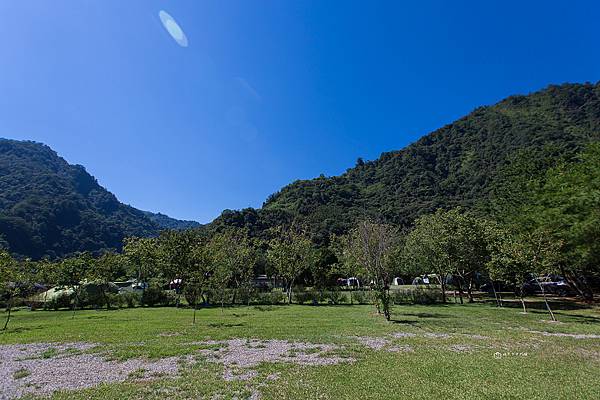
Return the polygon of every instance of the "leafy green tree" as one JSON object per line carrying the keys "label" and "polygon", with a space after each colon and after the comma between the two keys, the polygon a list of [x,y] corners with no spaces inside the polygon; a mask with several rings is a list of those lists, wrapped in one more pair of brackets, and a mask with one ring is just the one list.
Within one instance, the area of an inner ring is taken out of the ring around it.
{"label": "leafy green tree", "polygon": [[184,294],[187,301],[193,308],[193,323],[196,324],[196,314],[198,303],[203,299],[207,300],[205,297],[210,288],[210,281],[212,274],[214,263],[211,252],[206,239],[195,242],[191,249],[190,260],[191,260],[190,269],[186,270],[182,279],[184,286]]}
{"label": "leafy green tree", "polygon": [[249,290],[253,273],[253,268],[257,258],[255,246],[252,240],[248,236],[247,229],[231,228],[213,236],[210,242],[210,246],[213,253],[213,259],[216,266],[213,282],[217,285],[221,285],[220,289],[222,292],[230,281],[234,285],[234,291],[232,301],[235,305],[238,290]]}
{"label": "leafy green tree", "polygon": [[6,310],[7,316],[3,327],[3,331],[7,329],[11,316],[13,301],[15,297],[17,297],[20,291],[20,285],[22,278],[20,271],[18,267],[18,263],[13,259],[7,251],[0,251],[0,293],[3,294],[6,300]]}
{"label": "leafy green tree", "polygon": [[158,251],[157,240],[154,238],[127,237],[124,241],[123,254],[124,254],[131,272],[136,278],[139,283],[143,284],[142,288],[145,289],[146,283],[150,277],[156,275],[158,260]]}
{"label": "leafy green tree", "polygon": [[157,277],[161,277],[164,285],[179,279],[183,280],[183,278],[193,267],[194,260],[192,256],[192,250],[197,242],[200,240],[200,236],[193,230],[178,231],[176,230],[163,230],[157,240]]}
{"label": "leafy green tree", "polygon": [[58,266],[56,278],[57,278],[57,285],[72,290],[74,295],[74,298],[72,303],[73,317],[75,316],[75,311],[80,299],[81,285],[89,277],[89,273],[94,263],[92,256],[88,253],[83,253],[75,256],[63,259]]}
{"label": "leafy green tree", "polygon": [[534,199],[530,212],[525,215],[534,221],[535,229],[551,234],[556,242],[562,244],[560,251],[563,256],[559,263],[560,272],[583,297],[589,301],[594,298],[588,280],[600,277],[600,143],[595,143],[588,146],[575,162],[564,164],[549,171],[545,184]]}
{"label": "leafy green tree", "polygon": [[315,253],[312,242],[306,234],[297,227],[293,226],[288,229],[279,228],[273,231],[274,238],[270,240],[267,252],[267,257],[269,262],[277,272],[278,275],[284,280],[288,303],[289,305],[292,300],[292,292],[293,286],[300,275],[310,268],[315,261]]}
{"label": "leafy green tree", "polygon": [[415,226],[407,236],[404,249],[407,262],[411,264],[413,270],[421,274],[436,274],[439,280],[441,289],[442,301],[446,303],[446,292],[448,276],[454,272],[456,267],[452,262],[452,246],[451,239],[453,232],[451,228],[446,221],[444,211],[439,210],[433,214],[421,216],[415,222]]}
{"label": "leafy green tree", "polygon": [[124,256],[117,253],[105,253],[93,261],[93,266],[88,275],[89,280],[98,285],[105,304],[107,309],[110,309],[110,298],[107,293],[112,282],[122,275],[124,267]]}
{"label": "leafy green tree", "polygon": [[488,264],[491,275],[516,285],[521,285],[519,292],[524,312],[526,312],[522,286],[529,276],[533,276],[542,293],[546,307],[553,321],[557,320],[548,302],[546,293],[538,278],[541,274],[548,274],[557,272],[560,256],[561,243],[555,240],[548,232],[540,231],[535,232],[514,234],[508,233],[492,245],[492,256]]}
{"label": "leafy green tree", "polygon": [[476,273],[484,271],[490,257],[488,246],[489,238],[489,223],[470,213],[457,208],[447,211],[439,210],[432,214],[420,217],[415,224],[415,228],[409,233],[405,245],[405,255],[407,260],[414,265],[415,269],[425,273],[434,272],[440,280],[443,301],[446,301],[446,282],[449,276],[453,275],[456,279],[462,301],[463,285],[466,289],[471,303],[473,299],[473,284]]}
{"label": "leafy green tree", "polygon": [[375,292],[377,300],[376,304],[379,311],[383,312],[386,319],[391,319],[389,287],[391,283],[392,275],[392,270],[391,255],[394,248],[394,244],[398,237],[398,233],[396,229],[388,225],[377,223],[367,220],[361,222],[353,229],[352,229],[345,240],[345,249],[342,253],[343,260],[344,258],[349,266],[361,266],[365,275],[371,284],[371,289]]}

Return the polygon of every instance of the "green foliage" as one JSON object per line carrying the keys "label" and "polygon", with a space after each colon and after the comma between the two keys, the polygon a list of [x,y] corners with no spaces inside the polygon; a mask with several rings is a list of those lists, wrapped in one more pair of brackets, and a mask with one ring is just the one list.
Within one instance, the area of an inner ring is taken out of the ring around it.
{"label": "green foliage", "polygon": [[131,236],[148,236],[158,233],[159,227],[140,211],[119,202],[116,197],[105,189],[80,165],[70,165],[47,146],[33,142],[0,139],[0,233],[13,254],[35,258],[46,256],[54,258],[81,252],[120,249],[124,237]]}
{"label": "green foliage", "polygon": [[151,306],[149,307],[160,305],[168,305],[171,299],[170,298],[166,291],[164,291],[161,287],[152,285],[146,289],[143,293],[140,301],[142,305]]}
{"label": "green foliage", "polygon": [[476,209],[487,214],[496,212],[493,206],[514,202],[512,197],[522,194],[522,189],[512,185],[516,178],[544,175],[545,171],[563,160],[571,160],[588,142],[600,139],[600,84],[566,84],[556,86],[525,96],[512,96],[492,106],[478,108],[468,115],[423,137],[405,149],[382,154],[377,160],[359,163],[340,176],[296,181],[269,197],[261,210],[226,211],[211,225],[216,226],[242,226],[249,229],[251,236],[264,237],[269,229],[275,226],[287,226],[293,219],[305,225],[313,241],[321,246],[326,245],[332,234],[344,234],[354,227],[356,222],[367,217],[382,218],[383,222],[409,228],[417,217],[434,212],[439,208],[450,209],[460,206],[466,209]]}
{"label": "green foliage", "polygon": [[292,288],[296,280],[302,273],[310,268],[315,261],[316,254],[313,247],[312,243],[308,237],[296,227],[285,230],[279,229],[275,232],[275,236],[269,243],[269,248],[267,252],[267,256],[270,263],[278,274],[285,282],[288,299],[289,304],[292,299]]}

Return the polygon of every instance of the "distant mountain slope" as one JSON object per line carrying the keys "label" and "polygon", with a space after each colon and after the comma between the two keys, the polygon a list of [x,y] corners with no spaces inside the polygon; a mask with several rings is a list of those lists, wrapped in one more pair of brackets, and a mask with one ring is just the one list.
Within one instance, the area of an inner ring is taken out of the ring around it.
{"label": "distant mountain slope", "polygon": [[439,208],[484,206],[493,199],[494,190],[506,179],[504,171],[512,158],[525,155],[537,168],[528,172],[534,174],[543,173],[543,163],[570,157],[583,146],[591,141],[600,139],[600,84],[565,84],[556,86],[525,96],[512,96],[492,106],[478,108],[468,115],[423,137],[402,150],[383,153],[378,160],[367,162],[358,161],[356,166],[340,176],[296,181],[268,198],[261,210],[226,211],[212,223],[214,227],[229,225],[245,226],[257,234],[271,226],[298,219],[308,225],[317,242],[325,240],[331,232],[345,232],[357,218],[373,215],[403,226],[410,225],[416,217]]}
{"label": "distant mountain slope", "polygon": [[152,221],[158,225],[162,229],[169,229],[180,230],[196,228],[201,226],[201,224],[195,221],[185,220],[180,220],[173,218],[161,213],[154,213],[147,211],[143,211],[144,215],[148,217]]}
{"label": "distant mountain slope", "polygon": [[133,235],[140,236],[156,235],[161,228],[161,224],[148,217],[144,212],[119,202],[115,196],[104,188],[81,165],[70,165],[48,146],[35,142],[0,139],[0,246],[7,247],[13,254],[35,258],[46,256],[57,257],[80,251],[96,251],[120,248],[124,237]]}

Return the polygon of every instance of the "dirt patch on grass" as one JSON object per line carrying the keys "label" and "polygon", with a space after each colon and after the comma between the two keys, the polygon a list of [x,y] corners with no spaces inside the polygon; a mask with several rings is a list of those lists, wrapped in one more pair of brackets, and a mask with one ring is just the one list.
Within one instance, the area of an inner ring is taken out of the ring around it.
{"label": "dirt patch on grass", "polygon": [[393,337],[399,339],[412,337],[416,337],[417,336],[415,333],[405,332],[395,332],[390,335]]}
{"label": "dirt patch on grass", "polygon": [[371,337],[363,336],[359,337],[355,337],[355,339],[360,342],[364,346],[374,350],[380,350],[387,346],[391,343],[390,340],[382,337]]}
{"label": "dirt patch on grass", "polygon": [[[359,341],[363,345],[376,351],[383,350],[390,352],[413,352],[414,350],[411,346],[407,345],[395,345],[388,339],[384,337],[367,337],[364,336],[360,337],[352,337]],[[410,337],[415,335],[413,334],[406,334],[409,336],[396,336],[396,334],[392,334],[391,336],[396,337]]]}
{"label": "dirt patch on grass", "polygon": [[0,345],[0,399],[15,399],[27,394],[38,395],[49,395],[58,390],[76,390],[92,387],[102,383],[121,382],[127,379],[149,379],[157,376],[177,374],[179,366],[179,359],[174,357],[153,361],[138,359],[132,359],[120,362],[107,360],[100,354],[84,353],[97,345],[88,343],[53,344],[49,343],[39,343],[36,344]]}
{"label": "dirt patch on grass", "polygon": [[577,334],[565,333],[551,332],[537,331],[531,330],[527,332],[542,335],[542,336],[565,337],[569,337],[575,339],[600,339],[600,335],[596,334]]}
{"label": "dirt patch on grass", "polygon": [[344,358],[327,353],[340,348],[330,344],[318,344],[284,341],[286,340],[266,340],[233,339],[224,341],[208,341],[203,343],[209,345],[219,344],[223,346],[217,349],[204,349],[199,351],[206,356],[208,361],[220,363],[226,366],[235,366],[243,368],[252,367],[264,362],[276,363],[281,362],[293,363],[300,365],[332,365],[355,360],[348,358]]}

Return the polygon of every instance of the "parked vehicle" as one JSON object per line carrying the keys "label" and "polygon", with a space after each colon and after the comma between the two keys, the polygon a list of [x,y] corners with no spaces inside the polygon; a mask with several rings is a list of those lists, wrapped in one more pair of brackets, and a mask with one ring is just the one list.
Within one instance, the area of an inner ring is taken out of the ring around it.
{"label": "parked vehicle", "polygon": [[524,292],[530,294],[542,293],[542,288],[545,293],[563,296],[568,295],[573,293],[571,286],[566,281],[563,276],[550,274],[531,279],[526,282],[523,287]]}

